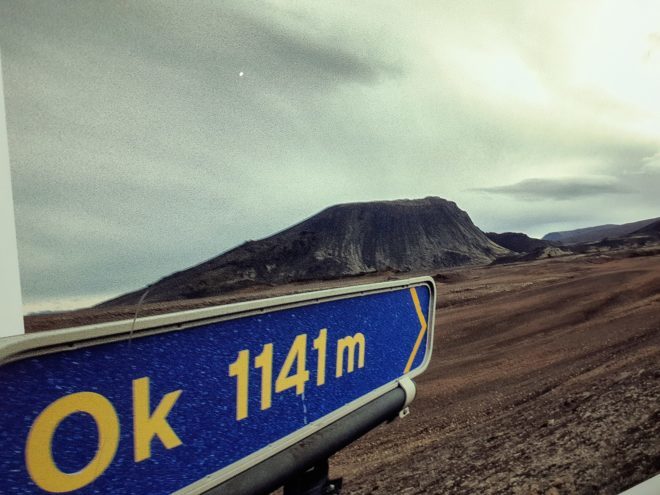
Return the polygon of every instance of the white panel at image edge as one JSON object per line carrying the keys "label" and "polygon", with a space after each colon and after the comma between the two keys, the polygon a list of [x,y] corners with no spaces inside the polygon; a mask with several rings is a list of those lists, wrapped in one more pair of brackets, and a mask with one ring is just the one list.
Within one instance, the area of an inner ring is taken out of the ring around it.
{"label": "white panel at image edge", "polygon": [[[17,335],[24,334],[22,303],[19,273],[14,212],[7,134],[4,92],[2,78],[2,71],[0,70],[0,338]],[[0,51],[0,69],[2,65],[2,55]]]}

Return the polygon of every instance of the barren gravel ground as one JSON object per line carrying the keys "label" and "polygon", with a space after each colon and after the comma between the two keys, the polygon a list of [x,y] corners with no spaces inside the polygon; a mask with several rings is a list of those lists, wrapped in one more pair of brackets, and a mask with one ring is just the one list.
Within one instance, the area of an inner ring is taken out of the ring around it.
{"label": "barren gravel ground", "polygon": [[[645,251],[617,252],[568,257],[510,265],[452,270],[437,275],[438,299],[434,353],[429,369],[418,380],[418,395],[407,418],[381,426],[332,458],[331,476],[344,476],[344,494],[584,494],[616,494],[660,472],[660,255],[653,249]],[[388,275],[345,280],[251,289],[224,297],[174,303],[146,304],[139,312],[143,315],[333,286],[383,281]],[[32,331],[134,316],[134,307],[108,310],[89,310],[61,315],[27,318],[27,328]]]}
{"label": "barren gravel ground", "polygon": [[331,460],[332,475],[345,477],[345,493],[458,494],[615,494],[660,472],[660,255],[634,258],[598,256],[562,258],[524,264],[455,271],[439,280],[435,351],[428,371],[418,379],[418,397],[411,407],[410,417],[382,426],[338,454]]}

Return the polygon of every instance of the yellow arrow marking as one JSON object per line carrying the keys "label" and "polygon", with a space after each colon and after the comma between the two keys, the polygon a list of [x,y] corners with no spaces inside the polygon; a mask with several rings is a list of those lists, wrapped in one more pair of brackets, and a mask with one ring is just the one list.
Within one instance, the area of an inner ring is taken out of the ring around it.
{"label": "yellow arrow marking", "polygon": [[410,288],[411,294],[416,311],[421,324],[421,328],[411,354],[403,373],[408,373],[410,370],[414,361],[422,341],[427,329],[427,323],[421,308],[418,296],[415,288]]}

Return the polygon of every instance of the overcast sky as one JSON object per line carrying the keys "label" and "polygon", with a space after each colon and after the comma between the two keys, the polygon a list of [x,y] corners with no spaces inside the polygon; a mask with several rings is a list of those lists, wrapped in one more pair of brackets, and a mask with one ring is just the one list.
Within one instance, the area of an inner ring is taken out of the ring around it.
{"label": "overcast sky", "polygon": [[126,2],[5,0],[0,3],[0,37],[23,298],[27,311],[84,304],[146,285],[165,275],[208,259],[246,240],[262,238],[336,203],[433,196],[454,200],[485,231],[520,231],[539,237],[547,232],[608,223],[620,223],[660,216],[660,3],[656,1],[546,1],[310,2],[262,1]]}

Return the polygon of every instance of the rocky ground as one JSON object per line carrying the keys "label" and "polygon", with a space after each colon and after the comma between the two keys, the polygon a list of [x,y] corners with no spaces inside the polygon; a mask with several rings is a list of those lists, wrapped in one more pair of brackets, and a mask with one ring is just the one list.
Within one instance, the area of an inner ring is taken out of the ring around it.
{"label": "rocky ground", "polygon": [[413,494],[437,493],[444,494],[616,494],[660,472],[660,256],[632,257],[621,255],[571,257],[523,264],[456,271],[440,277],[434,356],[428,371],[418,379],[418,394],[409,417],[379,428],[332,458],[332,475],[345,477],[345,494],[390,493]]}

